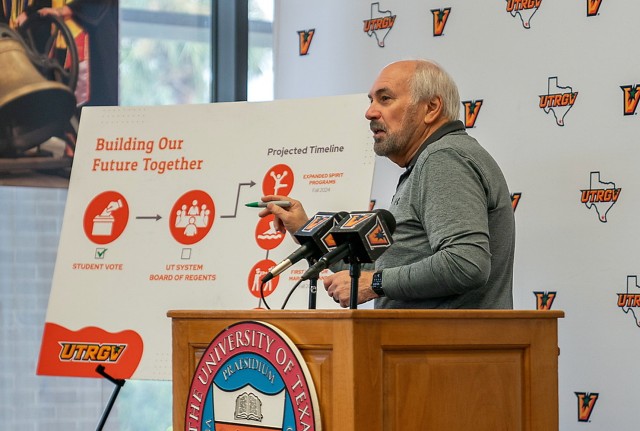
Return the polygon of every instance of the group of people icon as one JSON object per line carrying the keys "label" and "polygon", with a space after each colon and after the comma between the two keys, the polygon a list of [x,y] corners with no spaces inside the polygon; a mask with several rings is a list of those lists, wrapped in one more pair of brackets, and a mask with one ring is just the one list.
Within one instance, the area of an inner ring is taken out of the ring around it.
{"label": "group of people icon", "polygon": [[193,199],[191,206],[187,209],[187,204],[183,204],[180,209],[176,211],[176,216],[174,226],[177,228],[183,228],[185,236],[191,237],[196,235],[198,231],[198,228],[204,228],[208,226],[211,212],[205,203],[199,206],[198,200]]}

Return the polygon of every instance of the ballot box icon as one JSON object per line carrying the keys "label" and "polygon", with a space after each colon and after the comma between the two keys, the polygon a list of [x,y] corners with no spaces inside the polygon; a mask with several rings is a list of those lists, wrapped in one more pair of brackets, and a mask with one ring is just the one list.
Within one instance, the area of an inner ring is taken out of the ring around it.
{"label": "ballot box icon", "polygon": [[113,191],[106,191],[94,197],[86,208],[83,219],[83,230],[88,239],[94,243],[103,245],[114,241],[124,232],[129,218],[129,208],[125,198],[120,193]]}
{"label": "ballot box icon", "polygon": [[93,222],[92,235],[97,236],[108,236],[112,235],[115,218],[110,215],[105,216],[103,215],[99,215],[93,218]]}

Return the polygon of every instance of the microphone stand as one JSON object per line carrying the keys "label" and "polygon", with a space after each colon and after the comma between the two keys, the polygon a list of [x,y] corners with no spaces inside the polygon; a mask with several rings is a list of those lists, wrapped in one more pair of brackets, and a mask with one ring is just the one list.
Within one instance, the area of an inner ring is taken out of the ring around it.
{"label": "microphone stand", "polygon": [[361,273],[361,266],[360,262],[350,262],[350,266],[349,271],[351,278],[350,303],[350,309],[357,309],[358,301],[358,288],[359,280]]}
{"label": "microphone stand", "polygon": [[[316,309],[317,288],[318,282],[318,277],[313,277],[309,279],[308,309]],[[311,266],[317,262],[314,258],[310,258],[306,260],[308,260],[309,266]]]}
{"label": "microphone stand", "polygon": [[318,278],[310,278],[309,281],[309,294],[308,307],[311,311],[311,309],[316,309],[316,304],[317,288]]}

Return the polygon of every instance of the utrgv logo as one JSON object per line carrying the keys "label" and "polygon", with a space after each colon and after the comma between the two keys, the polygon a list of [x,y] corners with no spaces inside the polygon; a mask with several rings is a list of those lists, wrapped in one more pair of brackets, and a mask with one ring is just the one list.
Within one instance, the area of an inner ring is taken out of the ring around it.
{"label": "utrgv logo", "polygon": [[392,15],[390,11],[386,10],[384,11],[380,10],[380,4],[377,2],[371,4],[371,8],[370,19],[364,20],[363,31],[370,37],[375,36],[379,47],[385,47],[385,39],[395,23],[396,15]]}
{"label": "utrgv logo", "polygon": [[310,47],[311,42],[315,33],[315,29],[311,29],[309,30],[304,30],[298,31],[299,39],[299,56],[307,55]]}
{"label": "utrgv logo", "polygon": [[640,327],[640,286],[638,286],[638,280],[636,275],[627,275],[626,292],[624,293],[617,293],[618,298],[617,305],[626,314],[631,314],[635,320],[636,326]]}
{"label": "utrgv logo", "polygon": [[61,349],[59,355],[60,361],[80,361],[103,362],[117,362],[120,357],[127,347],[127,344],[113,344],[83,343],[59,342]]}
{"label": "utrgv logo", "polygon": [[550,310],[552,306],[557,293],[558,292],[543,292],[539,291],[537,292],[533,292],[536,297],[536,310]]}
{"label": "utrgv logo", "polygon": [[598,393],[575,392],[578,402],[578,422],[589,422],[594,407],[597,400],[600,394]]}
{"label": "utrgv logo", "polygon": [[473,128],[477,119],[480,109],[483,103],[483,98],[475,101],[463,101],[462,103],[464,107],[465,111],[465,128]]}
{"label": "utrgv logo", "polygon": [[602,0],[586,0],[587,4],[587,15],[588,17],[595,16],[597,15],[601,4]]}
{"label": "utrgv logo", "polygon": [[522,194],[521,192],[514,192],[516,193],[511,193],[511,202],[514,213],[520,201]]}
{"label": "utrgv logo", "polygon": [[595,208],[599,220],[605,224],[607,221],[607,213],[618,200],[621,192],[621,188],[617,188],[614,182],[604,182],[600,180],[600,171],[590,172],[590,182],[589,189],[581,190],[581,202],[589,209]]}
{"label": "utrgv logo", "polygon": [[510,13],[514,17],[519,16],[523,26],[526,29],[530,29],[530,22],[532,17],[536,13],[540,6],[542,0],[506,0],[507,2],[506,11]]}
{"label": "utrgv logo", "polygon": [[449,8],[439,9],[432,9],[431,12],[433,16],[433,35],[434,37],[443,35],[443,32],[451,11],[450,6]]}
{"label": "utrgv logo", "polygon": [[378,247],[387,247],[391,245],[391,240],[389,236],[382,225],[378,218],[376,223],[370,231],[366,234],[367,243],[371,249]]}
{"label": "utrgv logo", "polygon": [[639,100],[640,100],[640,84],[636,84],[635,86],[631,85],[623,86],[619,87],[623,90],[624,97],[623,104],[623,109],[624,115],[635,115]]}
{"label": "utrgv logo", "polygon": [[578,92],[573,92],[572,88],[568,86],[558,86],[558,77],[548,77],[548,89],[547,94],[539,95],[539,106],[546,114],[553,113],[557,126],[564,126],[564,118],[568,112],[573,106],[578,96]]}

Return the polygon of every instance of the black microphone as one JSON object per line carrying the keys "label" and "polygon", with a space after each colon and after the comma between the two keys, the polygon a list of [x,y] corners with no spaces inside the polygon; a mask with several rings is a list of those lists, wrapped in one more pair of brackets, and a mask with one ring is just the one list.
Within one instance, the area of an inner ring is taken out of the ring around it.
{"label": "black microphone", "polygon": [[338,245],[331,251],[323,256],[302,275],[301,279],[306,280],[317,277],[325,269],[341,260],[348,258],[354,262],[365,263],[373,262],[393,244],[392,234],[395,230],[396,224],[395,218],[388,210],[378,209],[371,212],[353,212],[344,220],[330,231],[333,238]]}
{"label": "black microphone", "polygon": [[261,280],[264,283],[279,275],[294,264],[303,259],[318,258],[336,246],[329,232],[330,230],[349,215],[347,212],[330,213],[328,212],[319,212],[306,222],[304,226],[294,233],[294,236],[302,246],[295,251],[269,271]]}

